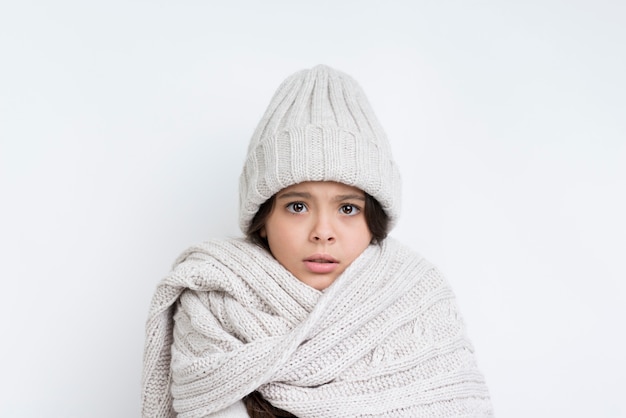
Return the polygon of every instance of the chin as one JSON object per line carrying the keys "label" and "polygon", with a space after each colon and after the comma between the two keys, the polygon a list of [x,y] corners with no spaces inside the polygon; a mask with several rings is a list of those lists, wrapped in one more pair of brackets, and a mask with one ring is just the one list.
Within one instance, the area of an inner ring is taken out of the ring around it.
{"label": "chin", "polygon": [[317,290],[323,290],[328,287],[335,281],[336,277],[323,277],[315,276],[313,277],[297,278],[301,281],[311,287]]}

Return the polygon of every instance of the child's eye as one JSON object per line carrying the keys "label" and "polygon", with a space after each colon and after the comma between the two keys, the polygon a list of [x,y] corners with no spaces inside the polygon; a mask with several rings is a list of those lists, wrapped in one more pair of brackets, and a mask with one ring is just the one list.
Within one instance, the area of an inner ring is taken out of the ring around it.
{"label": "child's eye", "polygon": [[306,212],[307,210],[306,206],[304,203],[300,202],[291,202],[293,203],[289,203],[286,207],[289,212],[294,213],[299,213]]}
{"label": "child's eye", "polygon": [[352,216],[357,214],[360,212],[360,208],[354,205],[350,204],[346,204],[342,206],[341,205],[340,212],[345,215]]}

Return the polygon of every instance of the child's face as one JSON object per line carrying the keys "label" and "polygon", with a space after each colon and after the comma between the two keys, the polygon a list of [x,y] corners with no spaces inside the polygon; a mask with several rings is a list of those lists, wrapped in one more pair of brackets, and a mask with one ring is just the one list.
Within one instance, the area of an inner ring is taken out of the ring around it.
{"label": "child's face", "polygon": [[262,237],[266,237],[272,254],[281,264],[297,278],[308,285],[319,290],[325,289],[367,248],[372,238],[364,215],[365,197],[363,192],[357,188],[334,182],[304,182],[284,189],[277,193],[273,208],[261,232]]}

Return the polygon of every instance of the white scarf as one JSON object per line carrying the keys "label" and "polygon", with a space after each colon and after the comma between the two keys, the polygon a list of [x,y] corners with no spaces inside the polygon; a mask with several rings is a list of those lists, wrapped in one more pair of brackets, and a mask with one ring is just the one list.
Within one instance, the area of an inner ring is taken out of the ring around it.
{"label": "white scarf", "polygon": [[242,240],[213,241],[188,249],[177,261],[173,270],[159,285],[153,299],[146,327],[142,400],[143,416],[153,418],[178,416],[182,418],[202,417],[227,407],[256,389],[276,407],[289,411],[299,417],[399,416],[418,417],[492,417],[490,399],[484,380],[475,363],[472,346],[467,337],[450,288],[435,266],[389,237],[381,245],[370,245],[327,290],[317,291],[296,279],[263,249]]}

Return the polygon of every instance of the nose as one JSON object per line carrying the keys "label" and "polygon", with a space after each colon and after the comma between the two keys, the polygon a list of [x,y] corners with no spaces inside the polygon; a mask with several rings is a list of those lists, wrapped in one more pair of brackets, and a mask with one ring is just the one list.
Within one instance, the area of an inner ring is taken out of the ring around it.
{"label": "nose", "polygon": [[326,215],[322,214],[318,214],[314,221],[311,230],[310,240],[317,243],[333,243],[336,239],[336,235],[334,226],[330,217]]}

